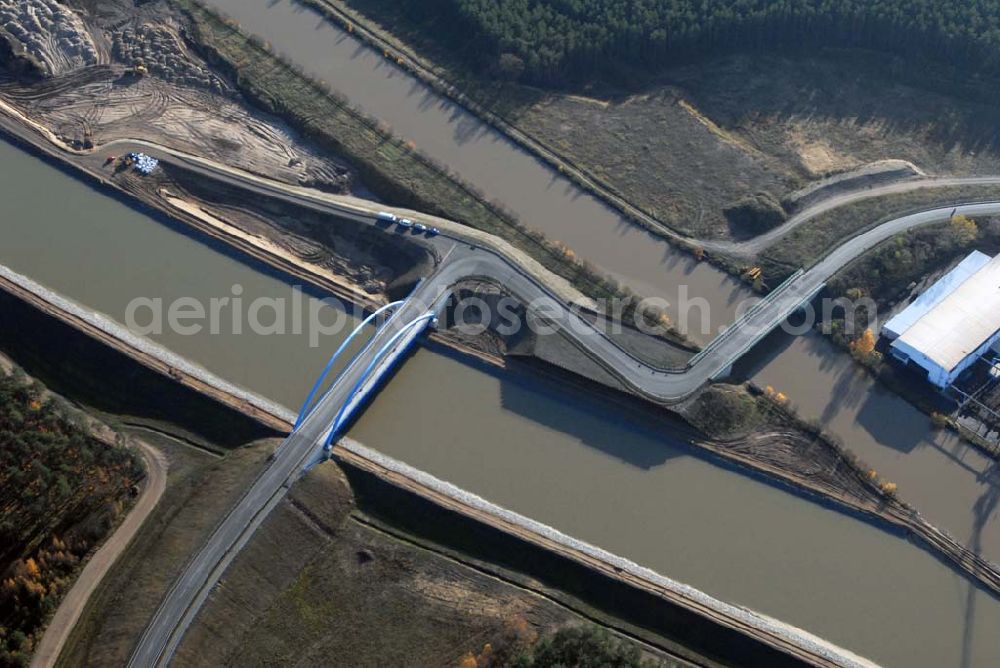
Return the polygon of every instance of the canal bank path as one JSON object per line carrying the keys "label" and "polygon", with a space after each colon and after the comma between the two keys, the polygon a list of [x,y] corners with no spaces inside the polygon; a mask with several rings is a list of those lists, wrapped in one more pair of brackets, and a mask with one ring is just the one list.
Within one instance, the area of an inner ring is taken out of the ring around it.
{"label": "canal bank path", "polygon": [[[618,411],[551,383],[520,380],[422,351],[405,365],[356,425],[363,442],[502,505],[717,596],[785,620],[892,666],[995,665],[1000,659],[995,629],[1000,627],[997,602],[926,553],[900,538],[697,456],[663,432],[621,417]],[[285,294],[287,286],[220,251],[95,191],[5,144],[2,158],[20,167],[3,186],[9,213],[0,223],[4,233],[3,260],[84,304],[120,319],[129,300],[138,295],[219,295],[238,282],[248,295]],[[163,336],[160,342],[231,380],[288,405],[299,405],[307,385],[330,353],[294,337]],[[445,430],[439,417],[440,404],[460,407]],[[40,199],[30,196],[41,185],[60,197]],[[427,392],[427,379],[445,379],[436,392]]]}
{"label": "canal bank path", "polygon": [[128,546],[157,504],[165,491],[168,467],[167,461],[162,452],[145,442],[137,439],[132,440],[146,464],[146,477],[141,494],[125,518],[114,532],[89,559],[68,593],[63,599],[47,626],[32,658],[31,668],[53,668],[64,645],[91,596],[115,562]]}

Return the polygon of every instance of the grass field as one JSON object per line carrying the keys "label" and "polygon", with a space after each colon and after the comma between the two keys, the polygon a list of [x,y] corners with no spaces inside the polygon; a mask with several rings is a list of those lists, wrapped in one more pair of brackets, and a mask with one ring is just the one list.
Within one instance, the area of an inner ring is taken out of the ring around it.
{"label": "grass field", "polygon": [[[297,665],[302,666],[458,666],[465,653],[479,654],[488,642],[497,651],[514,636],[539,637],[563,626],[585,624],[588,620],[544,596],[452,557],[445,549],[411,540],[367,515],[356,502],[351,484],[338,464],[327,462],[305,476],[273,513],[227,572],[224,585],[214,590],[203,611],[186,636],[174,661],[175,666]],[[664,666],[689,665],[670,660]]]}

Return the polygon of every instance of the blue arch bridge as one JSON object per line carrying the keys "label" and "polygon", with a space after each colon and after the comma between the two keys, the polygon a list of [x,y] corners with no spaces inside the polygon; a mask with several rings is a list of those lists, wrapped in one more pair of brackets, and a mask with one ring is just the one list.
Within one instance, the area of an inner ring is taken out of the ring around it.
{"label": "blue arch bridge", "polygon": [[[423,331],[437,323],[436,309],[415,298],[419,291],[419,285],[409,298],[384,305],[367,316],[335,350],[309,392],[297,416],[293,429],[293,436],[305,430],[318,437],[315,442],[322,443],[322,448],[313,453],[310,465],[329,456],[335,442],[397,363],[408,353]],[[355,341],[366,334],[370,335],[367,341],[346,363],[337,365]],[[331,382],[329,377],[336,366],[342,367]]]}

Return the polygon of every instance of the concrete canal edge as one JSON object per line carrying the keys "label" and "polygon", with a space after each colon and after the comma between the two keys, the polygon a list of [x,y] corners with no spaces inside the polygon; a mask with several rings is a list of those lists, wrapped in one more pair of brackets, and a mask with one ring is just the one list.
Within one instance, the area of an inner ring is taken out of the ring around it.
{"label": "concrete canal edge", "polygon": [[[606,588],[609,579],[628,589],[648,593],[668,604],[679,623],[699,625],[699,635],[712,637],[711,647],[723,639],[742,654],[751,651],[771,658],[770,665],[782,657],[792,664],[800,661],[819,666],[871,666],[869,662],[801,630],[749,610],[727,604],[694,589],[507,510],[346,438],[333,452],[341,462],[378,477],[385,484],[446,512],[455,512],[485,528],[503,534],[540,552],[575,564],[588,582],[585,590]],[[269,428],[287,433],[294,418],[293,411],[235,385],[145,339],[135,335],[111,319],[63,297],[28,278],[0,264],[0,289],[39,311],[121,353],[144,366]]]}
{"label": "concrete canal edge", "polygon": [[[593,599],[601,606],[619,607],[624,599],[650,594],[660,600],[651,618],[635,622],[663,633],[663,625],[686,629],[717,653],[742,663],[772,666],[799,662],[821,666],[871,666],[875,664],[803,630],[754,611],[720,601],[699,590],[676,581],[505,508],[347,438],[343,438],[333,453],[337,461],[369,478],[352,480],[362,491],[379,496],[378,511],[422,534],[435,520],[428,516],[444,513],[449,533],[468,531],[475,535],[494,534],[486,539],[494,546],[503,545],[506,553],[519,555],[514,566],[572,593]],[[453,526],[456,516],[467,526]],[[639,614],[635,607],[626,606],[632,613]],[[414,507],[413,499],[423,507]]]}
{"label": "concrete canal edge", "polygon": [[[110,319],[78,305],[50,291],[28,278],[0,266],[0,289],[149,368],[201,395],[206,396],[276,431],[286,432],[294,416],[291,411],[215,376],[206,370],[145,339],[135,336]],[[884,520],[910,531],[941,559],[962,570],[998,593],[1000,585],[994,568],[984,570],[982,561],[926,522],[909,521],[905,518],[879,516]],[[630,562],[625,562],[635,573],[613,564],[617,557],[554,532],[568,543],[562,547],[569,554],[577,554],[579,563],[590,564],[590,568],[601,566],[605,576],[610,574],[663,597],[673,590],[654,579],[646,582],[646,576],[662,577]],[[77,173],[91,177],[106,187],[111,186],[88,170],[70,162],[28,133],[14,131],[10,124],[4,123],[4,128],[11,138]],[[258,249],[252,252],[213,230],[209,231],[189,220],[183,221],[223,243],[237,246],[253,258],[287,272],[289,268]],[[473,496],[434,478],[428,478],[429,485],[415,483],[408,478],[428,495],[455,500]],[[766,617],[756,616],[769,622],[764,626],[791,629],[807,645],[818,642],[820,646],[828,645],[825,641]],[[474,496],[500,516],[471,505],[469,510],[483,522],[490,522],[508,512]],[[555,531],[516,515],[530,525],[514,533],[524,531],[541,539]],[[706,609],[697,614],[721,615],[716,622],[734,611],[755,614],[708,598],[731,610],[716,612]],[[171,218],[188,218],[175,211],[166,211],[139,198],[145,205]],[[740,625],[746,622],[733,622],[732,628],[755,635],[759,632]],[[330,290],[328,283],[311,276],[305,280]],[[831,650],[851,657],[850,661],[865,661],[831,645]],[[700,592],[664,578],[682,591]],[[555,547],[542,540],[538,548],[550,550]],[[379,454],[383,464],[393,461]],[[409,472],[427,476],[415,469],[406,468]],[[833,662],[829,665],[865,665]],[[383,472],[393,472],[393,468],[382,466]],[[795,639],[784,642],[797,647]],[[581,546],[597,552],[580,551]],[[301,278],[302,271],[290,271]],[[111,187],[120,197],[126,195]],[[462,348],[448,341],[449,347]],[[400,468],[407,466],[395,461]],[[400,475],[397,470],[390,478]]]}

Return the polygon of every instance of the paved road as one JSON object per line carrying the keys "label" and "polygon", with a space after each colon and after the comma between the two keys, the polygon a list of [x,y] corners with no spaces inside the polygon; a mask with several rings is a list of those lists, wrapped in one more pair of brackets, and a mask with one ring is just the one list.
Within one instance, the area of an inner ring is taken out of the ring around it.
{"label": "paved road", "polygon": [[[674,403],[685,399],[707,382],[723,373],[755,344],[819,292],[833,275],[856,258],[888,238],[906,230],[948,220],[954,211],[972,216],[1000,214],[1000,202],[934,208],[890,221],[848,240],[787,284],[779,294],[769,295],[764,304],[710,343],[694,365],[684,369],[659,369],[639,361],[574,313],[536,273],[525,271],[518,258],[511,257],[499,247],[491,247],[479,238],[468,240],[459,233],[447,233],[421,242],[436,249],[438,257],[449,257],[420,287],[421,299],[432,293],[435,299],[462,279],[487,277],[508,288],[517,298],[528,304],[542,302],[546,321],[552,321],[579,349],[637,394],[661,403]],[[130,150],[147,148],[206,178],[215,179],[235,187],[371,225],[377,225],[374,215],[385,207],[358,199],[349,204],[333,201],[321,193],[268,180],[197,157],[143,142],[118,142]],[[855,195],[847,195],[837,201],[854,201]]]}
{"label": "paved road", "polygon": [[[556,321],[561,331],[585,353],[638,394],[666,403],[685,398],[743,354],[750,346],[816,293],[841,268],[873,246],[904,230],[949,219],[954,207],[942,207],[893,220],[848,241],[785,286],[781,292],[713,342],[695,364],[680,372],[653,368],[638,361],[576,316],[534,272],[527,271],[521,261],[495,248],[484,247],[481,235],[474,241],[455,233],[424,241],[443,259],[433,275],[421,284],[401,313],[376,334],[371,350],[376,350],[398,332],[398,327],[428,309],[437,308],[455,282],[468,277],[490,277],[527,303],[544,300],[545,321]],[[364,356],[354,361],[303,424],[280,447],[275,456],[186,567],[157,610],[128,664],[141,668],[167,664],[214,584],[308,463],[314,461],[328,435],[331,422],[358,379],[367,361]],[[257,177],[205,159],[147,142],[120,140],[100,148],[101,154],[113,145],[129,150],[144,150],[179,163],[201,175],[272,197],[373,225],[378,205],[357,201],[351,204],[335,203],[317,193]],[[873,190],[839,196],[811,208],[768,235],[751,243],[763,247],[812,217],[843,204],[884,193]],[[959,212],[973,215],[1000,214],[1000,202],[957,207]],[[995,183],[1000,179],[989,177],[982,179],[951,179],[948,184]],[[35,125],[1,102],[0,109],[17,119],[22,135],[24,123]],[[70,153],[46,129],[34,126],[65,154]],[[909,186],[893,185],[882,190]],[[99,159],[91,155],[90,164]]]}
{"label": "paved road", "polygon": [[[750,239],[735,241],[706,240],[679,235],[668,229],[664,231],[673,239],[711,251],[750,257],[757,255],[776,243],[795,229],[821,215],[850,204],[894,194],[951,187],[1000,185],[1000,176],[986,176],[961,177],[923,177],[837,194],[823,199],[794,215],[777,227]],[[258,192],[301,204],[303,199],[331,203],[320,195],[310,198],[307,189],[293,187],[266,179],[208,160],[149,142],[128,140],[116,140],[105,145],[100,150],[113,146],[123,147],[127,150],[148,150],[160,155],[168,155],[184,167],[210,178],[223,178],[232,185],[244,187],[252,183],[259,187]],[[359,207],[340,207],[345,212],[365,211],[362,203]],[[372,203],[367,212],[373,214],[378,205]],[[291,189],[297,191],[290,199],[286,196]],[[950,213],[953,205],[946,208]]]}
{"label": "paved road", "polygon": [[[128,664],[137,668],[147,668],[168,663],[186,630],[211,590],[231,561],[305,468],[319,456],[330,431],[330,426],[341,406],[351,397],[351,391],[362,377],[370,357],[362,353],[347,367],[297,430],[280,445],[269,464],[255,480],[247,492],[217,527],[205,545],[186,566],[183,573],[170,590],[143,634]],[[413,319],[435,308],[441,295],[424,284],[372,338],[364,352],[376,351],[387,343]],[[409,342],[405,335],[396,345],[403,349]]]}
{"label": "paved road", "polygon": [[[637,393],[661,402],[678,401],[688,396],[741,355],[760,338],[820,290],[831,276],[861,253],[901,231],[948,219],[953,209],[949,207],[914,214],[882,225],[845,243],[793,281],[779,295],[726,334],[697,363],[682,373],[659,370],[637,361],[568,308],[543,285],[493,250],[440,237],[435,244],[450,246],[438,270],[422,283],[394,318],[377,333],[367,351],[377,350],[394,336],[403,324],[430,310],[438,311],[455,283],[471,276],[493,278],[524,302],[533,303],[545,322],[553,323],[582,350]],[[355,360],[300,427],[280,447],[275,458],[191,562],[167,596],[144,633],[129,665],[143,668],[167,663],[209,592],[235,556],[305,466],[316,458],[329,432],[330,425],[370,358],[363,353]],[[1000,213],[1000,203],[959,206],[960,212],[972,215]]]}
{"label": "paved road", "polygon": [[[713,341],[696,363],[681,371],[658,369],[638,361],[575,314],[536,271],[527,271],[521,260],[503,252],[503,245],[483,244],[482,234],[471,240],[458,233],[423,240],[442,260],[434,273],[420,285],[400,315],[377,333],[372,349],[376,349],[396,333],[396,327],[429,308],[438,308],[454,284],[463,279],[487,277],[499,282],[525,303],[545,302],[535,312],[544,314],[544,320],[555,324],[582,351],[639,395],[664,403],[681,401],[732,364],[752,345],[823,288],[827,280],[848,263],[882,241],[904,230],[948,220],[954,207],[944,207],[918,213],[889,222],[849,240],[793,280],[758,309]],[[364,355],[354,362],[299,429],[284,442],[274,459],[188,565],[153,617],[129,663],[140,668],[167,663],[209,592],[234,557],[307,464],[313,461],[327,436],[330,423],[365,365]],[[361,201],[334,202],[321,194],[275,182],[147,142],[115,141],[126,150],[147,150],[163,158],[174,161],[203,176],[264,195],[372,225],[381,206]],[[1000,214],[1000,202],[957,207],[960,214],[977,215]]]}
{"label": "paved road", "polygon": [[823,214],[846,205],[870,199],[920,190],[967,186],[1000,185],[1000,176],[975,176],[973,177],[928,177],[912,179],[871,188],[851,191],[828,197],[792,216],[780,226],[752,238],[739,241],[718,241],[689,239],[690,243],[700,246],[710,252],[719,252],[747,257],[756,256],[777,242],[796,228]]}
{"label": "paved road", "polygon": [[[887,195],[937,188],[982,185],[1000,185],[1000,175],[962,177],[925,177],[909,179],[876,187],[849,191],[825,198],[794,215],[781,225],[763,234],[747,240],[735,241],[704,240],[679,234],[631,206],[627,207],[641,219],[658,229],[668,238],[712,251],[744,256],[752,256],[758,254],[778,241],[793,230],[822,214],[845,205]],[[170,155],[188,167],[197,167],[203,173],[213,178],[228,174],[237,184],[253,181],[262,184],[272,183],[280,191],[294,188],[252,175],[216,162],[169,148],[152,142],[124,139],[114,140],[88,152],[70,149],[47,128],[35,122],[1,99],[0,110],[5,116],[4,123],[12,133],[35,139],[26,129],[30,127],[63,153],[69,155],[102,155],[111,148],[118,147],[128,150],[149,150],[158,155]]]}

